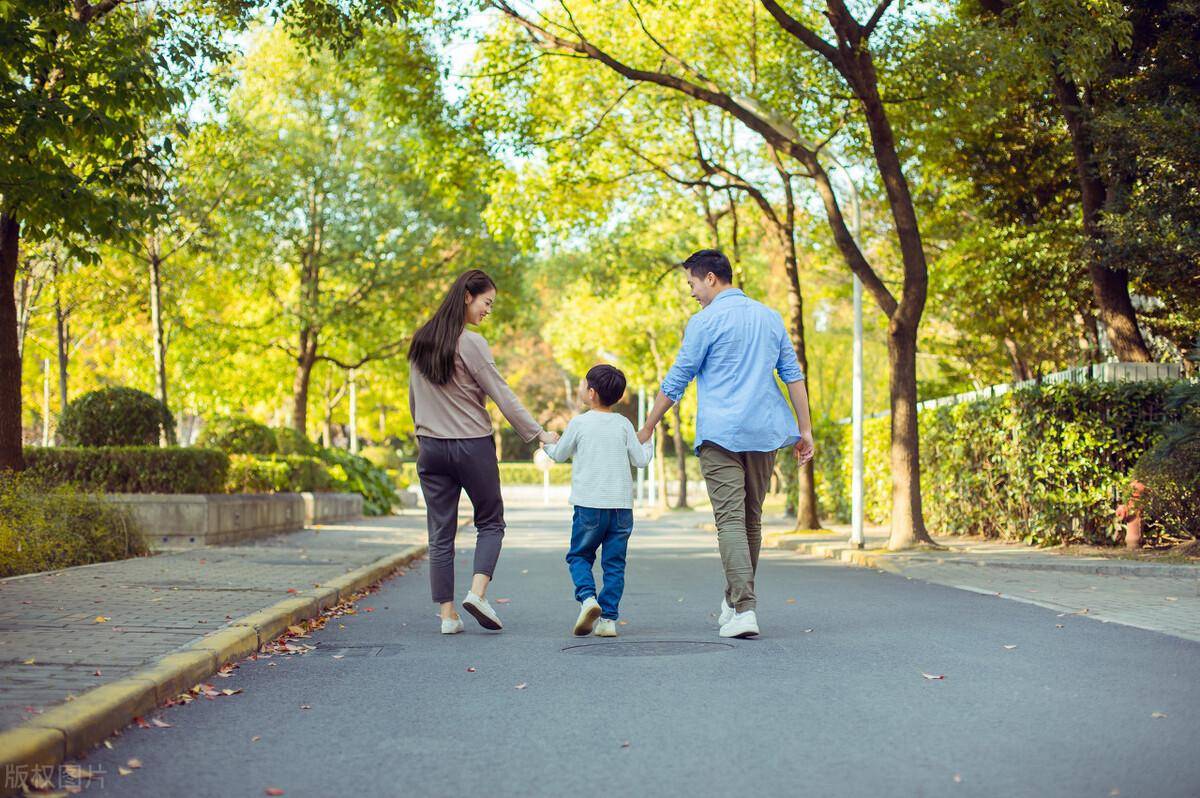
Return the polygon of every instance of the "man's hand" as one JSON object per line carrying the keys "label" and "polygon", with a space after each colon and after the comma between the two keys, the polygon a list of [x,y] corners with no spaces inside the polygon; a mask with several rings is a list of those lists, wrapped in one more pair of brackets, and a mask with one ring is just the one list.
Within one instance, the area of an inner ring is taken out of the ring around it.
{"label": "man's hand", "polygon": [[814,444],[811,431],[806,431],[801,433],[799,441],[793,446],[798,460],[798,466],[802,467],[812,460],[814,455]]}
{"label": "man's hand", "polygon": [[639,443],[644,444],[651,439],[653,432],[653,427],[644,427],[636,433]]}
{"label": "man's hand", "polygon": [[543,444],[553,444],[559,442],[559,435],[553,431],[543,430],[538,434],[537,439]]}

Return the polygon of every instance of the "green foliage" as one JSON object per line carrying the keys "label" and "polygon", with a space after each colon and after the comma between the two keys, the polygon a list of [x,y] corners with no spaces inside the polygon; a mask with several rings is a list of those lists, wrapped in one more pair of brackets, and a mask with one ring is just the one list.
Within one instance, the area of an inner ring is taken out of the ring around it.
{"label": "green foliage", "polygon": [[0,578],[148,554],[148,547],[136,523],[125,509],[107,502],[103,498],[82,492],[71,486],[46,483],[35,474],[18,474],[3,470],[0,474]]}
{"label": "green foliage", "polygon": [[[500,481],[502,485],[543,485],[543,471],[531,462],[499,462]],[[550,481],[552,485],[569,485],[571,481],[571,465],[566,463],[552,465],[550,469]],[[416,469],[416,463],[404,463],[399,470],[400,476],[413,486],[419,486],[419,479]],[[669,466],[668,471],[669,477],[674,478],[676,472]]]}
{"label": "green foliage", "polygon": [[1140,459],[1134,470],[1134,478],[1142,484],[1141,492],[1133,503],[1143,514],[1148,524],[1150,534],[1174,538],[1200,538],[1200,385],[1180,382],[1167,396],[1168,412],[1178,415],[1179,421],[1166,427],[1161,440]]}
{"label": "green foliage", "polygon": [[332,448],[323,448],[320,452],[320,458],[328,464],[334,490],[356,492],[362,495],[364,500],[364,512],[368,515],[385,515],[391,512],[392,507],[399,503],[399,496],[396,491],[396,485],[385,470],[377,467],[365,458],[340,449]]}
{"label": "green foliage", "polygon": [[174,421],[168,409],[153,396],[135,389],[120,387],[112,387],[84,394],[70,403],[60,419],[59,434],[66,444],[74,446],[148,446],[158,444],[163,433],[170,441],[174,435]]}
{"label": "green foliage", "polygon": [[197,442],[198,446],[220,450],[230,454],[270,455],[280,451],[275,431],[265,425],[245,417],[216,418],[208,421]]}
{"label": "green foliage", "polygon": [[93,448],[30,448],[25,451],[28,472],[48,485],[74,484],[83,490],[107,493],[222,493],[230,460],[224,452],[200,448],[118,447],[97,447]]}
{"label": "green foliage", "polygon": [[399,453],[393,448],[382,446],[373,446],[364,448],[361,452],[361,455],[375,466],[386,470],[400,468],[402,463]]}
{"label": "green foliage", "polygon": [[297,430],[287,427],[273,429],[276,447],[275,452],[286,455],[301,455],[313,457],[318,455],[320,447],[306,436]]}
{"label": "green foliage", "polygon": [[230,466],[225,485],[226,493],[264,493],[329,491],[334,485],[334,478],[323,461],[315,457],[300,455],[280,455],[258,456],[243,454],[235,454],[230,457]]}

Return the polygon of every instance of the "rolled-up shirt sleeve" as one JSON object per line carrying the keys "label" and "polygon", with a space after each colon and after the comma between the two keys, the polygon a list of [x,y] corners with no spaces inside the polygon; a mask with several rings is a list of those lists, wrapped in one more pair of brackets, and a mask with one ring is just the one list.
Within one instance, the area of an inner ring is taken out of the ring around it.
{"label": "rolled-up shirt sleeve", "polygon": [[480,336],[465,336],[462,341],[460,351],[463,361],[471,375],[488,396],[494,401],[501,412],[524,442],[530,442],[542,432],[542,427],[524,407],[498,371],[486,341]]}
{"label": "rolled-up shirt sleeve", "polygon": [[684,337],[674,363],[661,383],[660,390],[674,402],[678,402],[683,395],[688,385],[696,375],[704,359],[708,345],[703,325],[698,314],[690,319],[685,329]]}
{"label": "rolled-up shirt sleeve", "polygon": [[782,382],[788,384],[805,380],[805,375],[799,365],[797,355],[781,318],[776,314],[779,321],[779,353],[776,365],[776,370]]}

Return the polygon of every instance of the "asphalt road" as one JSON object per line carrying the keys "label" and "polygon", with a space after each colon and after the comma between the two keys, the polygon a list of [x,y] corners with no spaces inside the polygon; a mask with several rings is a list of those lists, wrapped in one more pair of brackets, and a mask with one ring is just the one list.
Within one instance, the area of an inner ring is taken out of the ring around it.
{"label": "asphalt road", "polygon": [[[441,637],[422,565],[360,602],[358,615],[333,621],[313,636],[314,653],[243,662],[232,678],[210,681],[245,692],[161,711],[170,728],[131,728],[81,762],[104,774],[85,794],[124,796],[260,796],[273,787],[290,796],[696,796],[719,795],[892,796],[1200,796],[1200,643],[881,573],[775,552],[765,553],[758,575],[760,639],[721,642],[714,622],[722,584],[714,536],[700,528],[712,515],[679,513],[659,522],[638,521],[631,547],[619,639],[573,638],[570,631],[577,611],[564,561],[570,512],[510,508],[508,537],[490,597],[507,626],[502,633],[485,633],[466,615],[467,633]],[[470,533],[460,536],[459,593],[464,593],[470,569]],[[127,777],[116,772],[133,757],[143,765]]]}

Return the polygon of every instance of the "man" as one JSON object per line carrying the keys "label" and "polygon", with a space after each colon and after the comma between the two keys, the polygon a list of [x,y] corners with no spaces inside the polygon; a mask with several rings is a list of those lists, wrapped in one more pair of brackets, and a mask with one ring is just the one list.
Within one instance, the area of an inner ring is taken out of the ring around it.
{"label": "man", "polygon": [[[693,296],[703,308],[688,321],[681,347],[638,437],[644,443],[668,409],[679,400],[693,377],[698,385],[696,448],[718,527],[718,544],[727,583],[720,616],[720,636],[743,638],[758,635],[754,581],[761,542],[762,505],[772,474],[776,450],[792,444],[801,467],[813,458],[813,441],[804,376],[780,315],[732,286],[732,270],[727,258],[718,250],[699,250],[682,263]],[[775,380],[776,372],[786,387],[795,414],[788,408]]]}

